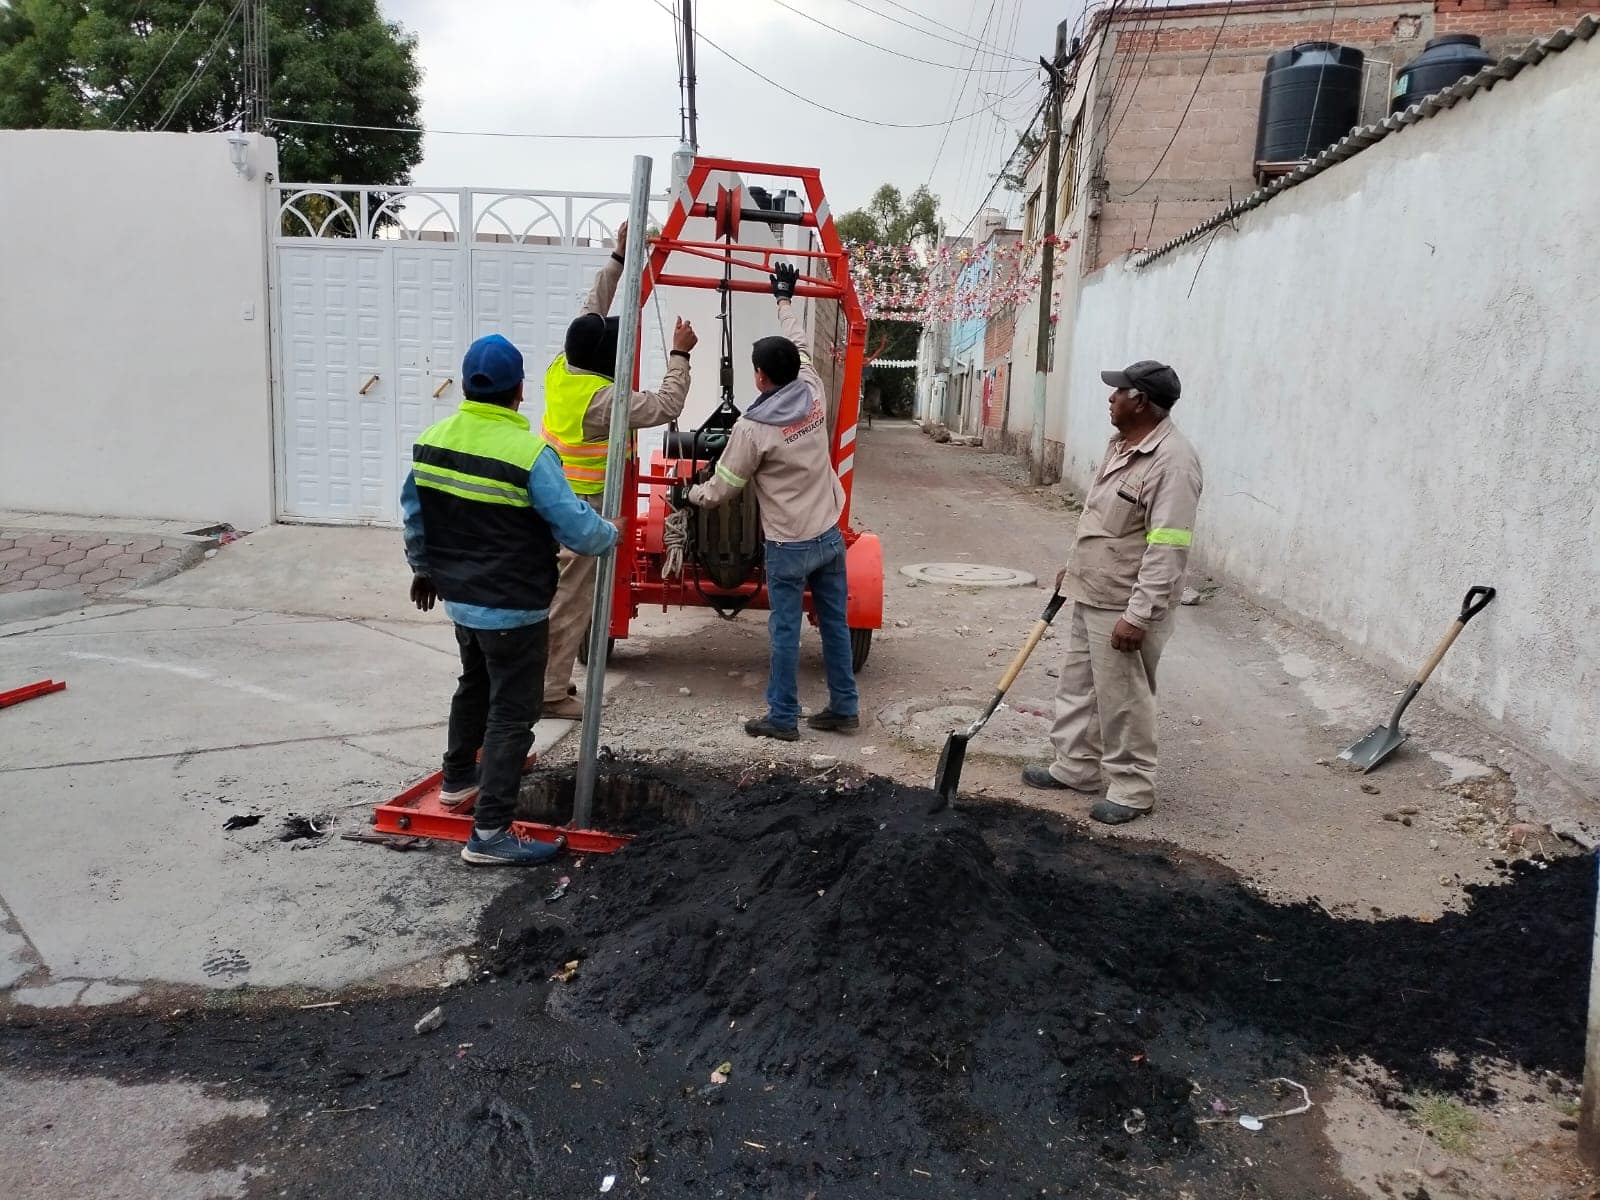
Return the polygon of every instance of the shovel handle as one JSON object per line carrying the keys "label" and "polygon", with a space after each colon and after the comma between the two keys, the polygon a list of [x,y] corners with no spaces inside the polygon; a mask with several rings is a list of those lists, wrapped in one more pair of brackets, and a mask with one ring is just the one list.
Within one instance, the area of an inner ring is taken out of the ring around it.
{"label": "shovel handle", "polygon": [[1494,599],[1496,592],[1492,587],[1474,586],[1466,593],[1460,613],[1429,658],[1420,669],[1414,681],[1419,686],[1426,682],[1471,618],[1479,613]]}
{"label": "shovel handle", "polygon": [[1044,636],[1054,618],[1059,612],[1066,599],[1056,592],[1052,596],[1044,612],[1034,626],[1028,638],[997,684],[997,697],[1009,689]]}

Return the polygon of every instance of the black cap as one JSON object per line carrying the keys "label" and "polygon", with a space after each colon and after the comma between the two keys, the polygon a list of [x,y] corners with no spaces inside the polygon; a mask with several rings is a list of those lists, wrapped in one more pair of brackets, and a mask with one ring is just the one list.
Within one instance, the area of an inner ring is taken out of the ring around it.
{"label": "black cap", "polygon": [[619,317],[604,317],[591,313],[581,315],[572,321],[565,336],[564,353],[569,366],[611,378],[615,378],[620,322]]}
{"label": "black cap", "polygon": [[1129,388],[1139,391],[1153,403],[1164,409],[1170,409],[1180,397],[1181,385],[1177,374],[1170,366],[1151,360],[1142,360],[1132,364],[1121,371],[1106,371],[1101,374],[1103,382],[1115,388]]}

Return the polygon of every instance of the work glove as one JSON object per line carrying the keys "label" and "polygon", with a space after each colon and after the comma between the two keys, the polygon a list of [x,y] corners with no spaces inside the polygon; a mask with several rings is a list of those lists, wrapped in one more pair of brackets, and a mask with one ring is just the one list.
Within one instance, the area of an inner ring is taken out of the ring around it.
{"label": "work glove", "polygon": [[795,292],[799,274],[798,268],[791,264],[777,262],[769,279],[774,296],[780,301],[792,300]]}
{"label": "work glove", "polygon": [[426,612],[432,610],[438,597],[437,590],[430,577],[423,574],[414,574],[410,589],[410,597],[420,611]]}

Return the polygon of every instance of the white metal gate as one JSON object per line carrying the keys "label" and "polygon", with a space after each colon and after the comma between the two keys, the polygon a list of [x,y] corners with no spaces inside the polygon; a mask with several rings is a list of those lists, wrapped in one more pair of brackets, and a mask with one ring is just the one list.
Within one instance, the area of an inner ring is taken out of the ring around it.
{"label": "white metal gate", "polygon": [[[627,194],[398,189],[282,184],[272,228],[277,514],[288,521],[397,525],[399,491],[417,434],[460,404],[459,366],[468,342],[484,333],[501,332],[523,351],[528,375],[524,413],[538,429],[543,411],[543,375],[610,247],[615,221],[626,215]],[[653,312],[645,313],[642,374],[654,380],[666,368],[661,331]]]}

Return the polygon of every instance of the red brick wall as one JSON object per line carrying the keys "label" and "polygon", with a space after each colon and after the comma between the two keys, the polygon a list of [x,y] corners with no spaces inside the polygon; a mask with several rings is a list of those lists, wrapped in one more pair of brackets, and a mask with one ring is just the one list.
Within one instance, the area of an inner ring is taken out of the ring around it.
{"label": "red brick wall", "polygon": [[[1370,58],[1394,63],[1396,72],[1423,51],[1428,38],[1450,32],[1478,33],[1491,55],[1502,56],[1574,22],[1600,0],[1439,0],[1432,4],[1349,4],[1334,8],[1278,2],[1236,5],[1224,24],[1216,6],[1170,8],[1159,18],[1131,16],[1121,21],[1116,45],[1097,73],[1102,98],[1098,189],[1102,199],[1098,220],[1080,220],[1086,241],[1083,269],[1088,274],[1132,250],[1158,246],[1198,224],[1230,201],[1254,191],[1253,158],[1261,83],[1268,54],[1303,41],[1331,39],[1363,50]],[[1387,69],[1370,72],[1364,120],[1375,119],[1386,111]]]}
{"label": "red brick wall", "polygon": [[1014,333],[1015,321],[1015,309],[1010,307],[999,310],[990,316],[985,329],[983,362],[988,366],[993,366],[1010,355]]}

